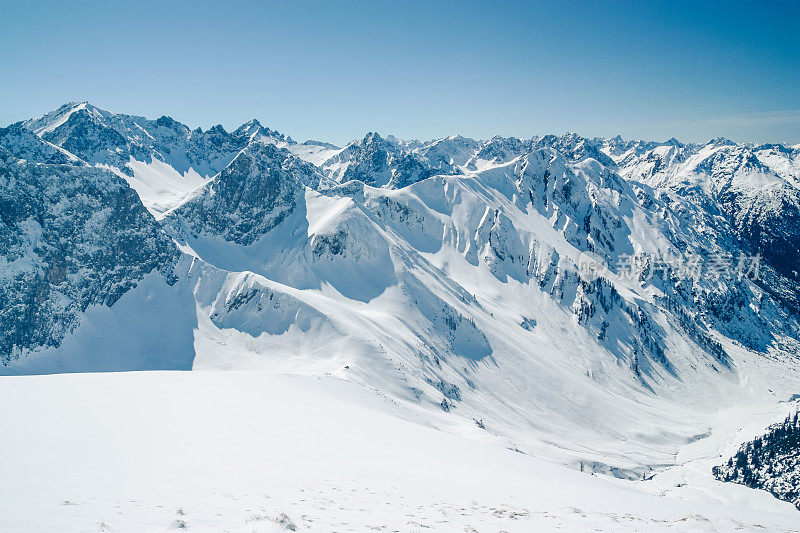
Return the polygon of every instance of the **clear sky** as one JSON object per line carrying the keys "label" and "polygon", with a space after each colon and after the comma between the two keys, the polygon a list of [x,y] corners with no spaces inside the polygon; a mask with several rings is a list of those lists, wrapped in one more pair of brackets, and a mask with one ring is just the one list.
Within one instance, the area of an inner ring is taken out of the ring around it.
{"label": "clear sky", "polygon": [[518,136],[575,131],[583,135],[699,141],[722,135],[740,141],[781,141],[800,144],[800,2],[534,2],[336,1],[186,2],[141,0],[120,2],[0,0],[0,126],[44,113],[70,100],[86,100],[111,111],[157,117],[165,113],[193,127],[221,124],[230,130],[252,117],[299,140],[313,138],[342,143],[371,131],[407,138],[434,138],[456,133],[479,138],[497,134]]}

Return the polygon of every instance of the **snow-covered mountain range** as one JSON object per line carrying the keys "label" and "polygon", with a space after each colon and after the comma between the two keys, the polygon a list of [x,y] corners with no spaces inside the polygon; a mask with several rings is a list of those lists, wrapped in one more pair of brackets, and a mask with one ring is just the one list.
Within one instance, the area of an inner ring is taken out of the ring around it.
{"label": "snow-covered mountain range", "polygon": [[[401,140],[372,133],[341,148],[321,141],[297,142],[252,120],[231,133],[219,126],[194,130],[166,116],[155,120],[112,113],[81,101],[0,131],[0,374],[159,369],[244,369],[333,376],[358,384],[394,405],[400,416],[579,468],[637,479],[675,464],[678,449],[712,434],[718,410],[739,405],[773,405],[800,391],[800,148],[781,145],[744,145],[718,138],[704,144],[588,139],[575,135],[477,140],[456,136],[426,142]],[[698,258],[696,275],[682,275],[680,266],[663,259]],[[630,273],[623,268],[633,257],[641,268]]]}

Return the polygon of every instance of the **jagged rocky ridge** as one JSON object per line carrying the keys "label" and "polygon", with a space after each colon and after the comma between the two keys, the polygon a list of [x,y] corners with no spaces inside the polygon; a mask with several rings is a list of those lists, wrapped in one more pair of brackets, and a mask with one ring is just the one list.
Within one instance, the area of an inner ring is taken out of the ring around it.
{"label": "jagged rocky ridge", "polygon": [[[160,313],[136,285],[151,271],[192,294],[191,310],[182,299],[172,305],[194,318],[180,323],[194,339],[194,366],[220,368],[278,367],[340,373],[392,397],[480,420],[516,448],[533,429],[558,442],[556,427],[590,430],[607,440],[588,453],[574,450],[574,439],[534,451],[620,475],[635,475],[670,456],[672,444],[694,437],[679,415],[664,415],[657,437],[627,433],[643,406],[623,408],[613,402],[653,396],[680,404],[704,388],[725,391],[736,381],[737,357],[795,357],[798,349],[798,149],[779,146],[745,146],[719,140],[700,145],[581,138],[577,135],[474,140],[456,136],[428,142],[406,142],[372,133],[342,148],[316,141],[298,143],[253,121],[228,134],[220,125],[204,133],[165,117],[155,120],[112,113],[78,102],[36,119],[1,129],[4,247],[3,287],[6,333],[1,344],[4,368],[22,373],[44,347],[53,350],[81,324],[82,313],[96,305],[110,308],[125,294],[146,313]],[[654,257],[763,255],[760,279],[722,275],[682,276],[677,267],[656,264]],[[620,441],[656,450],[646,466],[618,449]],[[631,280],[621,271],[620,262],[634,254],[643,258],[643,267]],[[41,240],[30,221],[52,217]],[[62,256],[70,258],[71,277],[56,276]],[[27,196],[36,193],[39,207],[29,214]],[[40,251],[42,241],[58,244],[57,251]],[[20,265],[37,265],[21,275]]]}

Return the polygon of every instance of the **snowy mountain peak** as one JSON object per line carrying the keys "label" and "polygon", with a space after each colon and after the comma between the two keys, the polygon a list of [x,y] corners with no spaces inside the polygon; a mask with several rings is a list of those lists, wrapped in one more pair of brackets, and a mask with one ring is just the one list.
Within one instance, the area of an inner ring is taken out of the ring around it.
{"label": "snowy mountain peak", "polygon": [[63,105],[53,111],[47,113],[38,118],[25,121],[23,125],[38,135],[49,133],[63,124],[75,113],[82,111],[90,115],[106,113],[85,101],[81,102],[70,102]]}
{"label": "snowy mountain peak", "polygon": [[236,129],[233,134],[237,136],[254,140],[258,135],[268,141],[275,142],[282,142],[291,144],[295,142],[291,138],[280,133],[272,130],[262,125],[257,119],[253,118]]}
{"label": "snowy mountain peak", "polygon": [[213,135],[216,135],[222,137],[228,136],[229,134],[221,124],[218,124],[212,127],[206,132]]}
{"label": "snowy mountain peak", "polygon": [[735,142],[723,137],[718,137],[710,140],[706,143],[706,146],[712,146],[716,147],[725,146],[738,146]]}
{"label": "snowy mountain peak", "polygon": [[368,132],[363,139],[359,144],[368,145],[382,145],[393,144],[386,140],[378,133],[376,132]]}

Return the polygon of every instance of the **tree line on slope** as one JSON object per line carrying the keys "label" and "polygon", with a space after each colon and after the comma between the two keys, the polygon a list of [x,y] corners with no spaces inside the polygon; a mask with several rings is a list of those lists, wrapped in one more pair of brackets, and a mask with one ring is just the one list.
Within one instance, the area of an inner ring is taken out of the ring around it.
{"label": "tree line on slope", "polygon": [[723,465],[714,467],[713,474],[719,481],[739,483],[752,488],[766,490],[777,498],[792,503],[800,510],[800,412],[789,416],[782,422],[771,426],[766,434],[742,445],[738,452]]}

